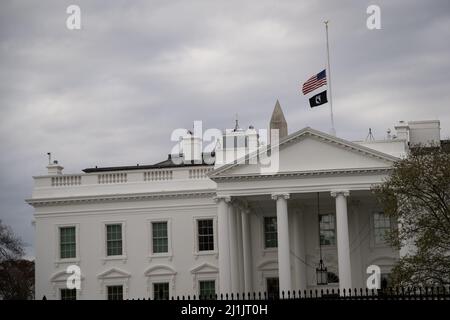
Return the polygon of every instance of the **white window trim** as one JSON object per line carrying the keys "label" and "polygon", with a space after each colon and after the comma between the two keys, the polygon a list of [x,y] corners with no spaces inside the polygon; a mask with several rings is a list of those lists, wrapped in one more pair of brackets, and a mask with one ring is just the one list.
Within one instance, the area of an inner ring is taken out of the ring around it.
{"label": "white window trim", "polygon": [[[67,273],[63,270],[56,273],[50,278],[50,282],[52,286],[53,292],[53,297],[58,300],[60,300],[61,296],[60,295],[60,289],[66,289],[67,287],[67,281],[68,277],[72,274],[68,273]],[[81,300],[82,293],[84,286],[84,279],[85,279],[83,275],[81,275],[80,281],[81,281],[80,285],[80,289],[76,290],[77,297],[76,295],[77,300]]]}
{"label": "white window trim", "polygon": [[[172,236],[172,218],[153,218],[151,219],[147,219],[148,239],[148,257],[150,262],[155,258],[168,258],[169,261],[171,261],[173,257]],[[167,224],[168,249],[168,252],[164,253],[153,253],[153,233],[152,224],[158,222],[166,222]]]}
{"label": "white window trim", "polygon": [[[217,230],[217,216],[210,215],[212,216],[194,216],[193,218],[194,238],[194,243],[193,254],[196,260],[199,256],[212,255],[216,255],[217,258],[218,256],[218,251]],[[198,232],[198,225],[197,221],[199,220],[213,220],[213,230],[214,246],[214,250],[203,251],[199,251],[198,246],[199,237]]]}
{"label": "white window trim", "polygon": [[199,281],[202,280],[215,280],[215,289],[217,294],[219,291],[219,284],[218,280],[219,272],[219,268],[207,262],[205,262],[198,266],[197,266],[191,270],[191,273],[193,277],[193,288],[197,295],[199,294]]}
{"label": "white window trim", "polygon": [[107,286],[123,285],[123,298],[124,300],[128,299],[129,289],[129,282],[131,275],[127,272],[123,270],[113,267],[97,276],[100,286],[100,293],[106,301],[108,297]]}
{"label": "white window trim", "polygon": [[104,279],[103,281],[102,279],[103,285],[104,300],[108,300],[108,287],[111,286],[122,286],[122,299],[127,301],[128,297],[128,279]]}
{"label": "white window trim", "polygon": [[280,282],[278,272],[276,271],[266,271],[264,272],[263,273],[263,286],[264,292],[266,292],[268,294],[267,280],[271,278],[277,278]]}
{"label": "white window trim", "polygon": [[[375,224],[374,215],[377,213],[385,213],[381,210],[373,210],[375,211],[371,211],[370,218],[370,247],[373,249],[390,247],[390,246],[387,241],[380,242],[376,242],[375,229]],[[393,226],[392,219],[390,219],[390,227],[392,231]]]}
{"label": "white window trim", "polygon": [[[58,283],[57,288],[57,300],[61,300],[61,289],[69,289],[64,285],[59,285]],[[75,290],[76,292],[76,300],[80,300],[80,295],[79,291],[81,290]]]}
{"label": "white window trim", "polygon": [[[127,249],[126,240],[126,221],[124,220],[112,220],[110,221],[102,221],[101,226],[102,248],[102,262],[104,265],[107,261],[122,260],[123,263],[126,263],[127,259],[127,252],[126,247]],[[122,226],[122,255],[112,256],[107,256],[107,239],[106,234],[107,230],[106,226],[112,224],[121,224]]]}
{"label": "white window trim", "polygon": [[169,300],[172,298],[173,294],[173,284],[172,277],[162,276],[155,276],[151,278],[153,279],[149,279],[148,284],[149,297],[153,300],[155,299],[154,290],[154,284],[157,283],[168,283],[169,289]]}
{"label": "white window trim", "polygon": [[[337,248],[337,231],[336,218],[336,214],[335,212],[331,212],[327,211],[323,213],[320,213],[320,215],[330,215],[334,216],[334,230],[335,240],[335,244],[330,245],[320,245],[320,237],[320,233],[318,235],[318,245],[316,249],[319,250],[319,247],[321,246],[322,250],[336,250]],[[317,217],[317,221],[318,225],[317,228],[318,232],[320,232],[320,225],[319,217]]]}
{"label": "white window trim", "polygon": [[209,274],[204,274],[200,273],[196,275],[196,288],[197,286],[196,292],[197,298],[200,294],[200,282],[203,281],[214,281],[215,289],[215,293],[218,294],[219,294],[218,282],[218,277],[217,275]]}
{"label": "white window trim", "polygon": [[147,286],[148,296],[152,299],[154,299],[153,288],[153,283],[169,282],[169,298],[173,297],[175,292],[176,276],[176,272],[171,266],[167,265],[158,265],[151,267],[144,273],[147,278]]}
{"label": "white window trim", "polygon": [[[79,234],[80,224],[76,223],[70,223],[68,224],[56,224],[55,227],[55,242],[53,243],[56,243],[55,250],[55,260],[54,258],[55,267],[59,267],[62,264],[74,264],[79,265],[80,263],[80,238]],[[76,258],[66,258],[64,259],[60,258],[60,228],[64,228],[65,227],[75,227],[76,254]]]}
{"label": "white window trim", "polygon": [[[260,245],[261,251],[263,256],[268,253],[274,253],[278,252],[278,246],[273,248],[266,248],[265,243],[265,218],[268,217],[273,217],[277,218],[277,216],[276,214],[272,214],[266,213],[260,216],[263,218],[261,219],[260,228],[261,237],[260,238]],[[278,220],[277,222],[277,234],[278,232]]]}

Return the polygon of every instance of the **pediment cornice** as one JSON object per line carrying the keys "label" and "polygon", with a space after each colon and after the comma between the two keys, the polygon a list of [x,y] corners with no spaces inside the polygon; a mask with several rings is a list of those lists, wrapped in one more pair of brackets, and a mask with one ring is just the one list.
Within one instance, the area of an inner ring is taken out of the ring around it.
{"label": "pediment cornice", "polygon": [[350,175],[373,174],[380,174],[389,173],[392,169],[388,167],[381,167],[379,168],[354,168],[346,169],[324,170],[295,171],[285,172],[280,172],[273,174],[249,174],[219,175],[214,177],[214,180],[220,181],[229,180],[265,180],[270,179],[293,178],[313,176],[329,176]]}

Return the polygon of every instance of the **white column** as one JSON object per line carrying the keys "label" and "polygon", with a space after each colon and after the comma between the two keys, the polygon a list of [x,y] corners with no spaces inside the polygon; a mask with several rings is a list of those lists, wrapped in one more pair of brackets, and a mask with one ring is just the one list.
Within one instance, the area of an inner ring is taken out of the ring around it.
{"label": "white column", "polygon": [[243,244],[242,223],[242,209],[240,206],[237,211],[237,241],[238,265],[238,275],[239,279],[238,286],[238,292],[241,294],[244,290],[244,277],[243,256]]}
{"label": "white column", "polygon": [[294,265],[295,269],[296,289],[302,291],[306,289],[306,267],[305,260],[305,248],[303,220],[303,216],[301,211],[297,210],[293,215],[294,235],[294,251],[296,255]]}
{"label": "white column", "polygon": [[347,200],[346,196],[350,196],[348,191],[332,191],[331,194],[336,200],[336,223],[337,241],[338,259],[339,281],[339,286],[341,290],[345,289],[347,290],[352,288],[351,273],[351,264],[350,255],[349,238],[348,223]]}
{"label": "white column", "polygon": [[227,196],[215,197],[218,205],[218,238],[219,260],[219,290],[221,294],[231,293],[231,284],[230,261],[230,252],[229,229],[229,209],[230,197]]}
{"label": "white column", "polygon": [[243,254],[244,276],[244,292],[247,293],[253,291],[252,284],[252,276],[251,272],[252,264],[251,239],[250,228],[250,223],[249,221],[250,217],[250,213],[249,209],[244,209],[241,216],[242,220],[243,242]]}
{"label": "white column", "polygon": [[230,222],[230,252],[231,274],[231,292],[234,294],[238,293],[239,287],[238,260],[237,239],[237,208],[233,204],[230,208],[230,216],[229,214]]}
{"label": "white column", "polygon": [[283,290],[285,292],[285,296],[287,296],[287,292],[292,290],[291,272],[290,263],[290,254],[289,231],[288,212],[287,203],[287,199],[289,199],[289,194],[284,193],[282,194],[273,194],[272,199],[276,200],[277,218],[277,229],[278,251],[279,284],[280,296],[281,298]]}

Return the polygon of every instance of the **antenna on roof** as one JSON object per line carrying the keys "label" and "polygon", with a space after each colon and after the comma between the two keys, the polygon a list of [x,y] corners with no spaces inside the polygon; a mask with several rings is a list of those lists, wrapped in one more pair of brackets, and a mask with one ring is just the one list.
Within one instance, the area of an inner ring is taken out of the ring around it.
{"label": "antenna on roof", "polygon": [[368,134],[365,140],[368,141],[373,141],[375,140],[373,134],[372,135],[372,130],[373,129],[369,128]]}

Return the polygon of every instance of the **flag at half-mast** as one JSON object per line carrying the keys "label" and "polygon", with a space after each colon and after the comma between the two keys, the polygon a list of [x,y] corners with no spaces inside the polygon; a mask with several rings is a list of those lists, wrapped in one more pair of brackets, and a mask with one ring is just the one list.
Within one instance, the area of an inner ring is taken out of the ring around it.
{"label": "flag at half-mast", "polygon": [[[310,78],[303,84],[302,89],[303,94],[306,95],[327,84],[326,70],[322,70],[322,71],[315,75]],[[309,100],[311,108],[321,105],[328,102],[327,98],[327,94],[326,90],[323,91],[312,96]]]}

